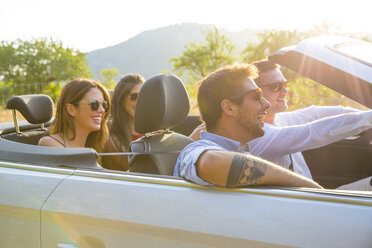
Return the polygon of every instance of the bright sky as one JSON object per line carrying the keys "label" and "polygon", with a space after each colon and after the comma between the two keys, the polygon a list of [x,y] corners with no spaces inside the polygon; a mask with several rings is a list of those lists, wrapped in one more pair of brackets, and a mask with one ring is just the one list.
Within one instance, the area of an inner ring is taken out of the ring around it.
{"label": "bright sky", "polygon": [[214,24],[219,28],[225,28],[231,31],[237,31],[247,28],[275,28],[279,29],[310,28],[324,20],[337,23],[340,27],[340,31],[349,31],[353,32],[362,31],[372,32],[371,2],[367,0],[258,0],[120,0],[26,0],[0,0],[0,40],[28,39],[42,37],[50,37],[61,40],[64,45],[86,52],[120,43],[144,31],[170,25],[188,22],[204,24]]}

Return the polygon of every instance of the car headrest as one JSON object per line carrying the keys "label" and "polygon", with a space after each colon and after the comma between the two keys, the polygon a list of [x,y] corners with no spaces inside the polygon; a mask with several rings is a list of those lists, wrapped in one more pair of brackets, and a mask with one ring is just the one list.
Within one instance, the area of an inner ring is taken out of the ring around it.
{"label": "car headrest", "polygon": [[51,118],[53,114],[53,107],[54,107],[52,99],[48,95],[38,94],[33,94],[29,95],[25,95],[15,96],[11,98],[7,101],[7,109],[14,109],[20,112],[29,123],[34,124],[39,124],[48,122]]}
{"label": "car headrest", "polygon": [[190,108],[190,104],[187,92],[181,80],[176,76],[168,74],[162,74],[150,78],[146,81],[140,90],[136,106],[134,123],[135,129],[138,133],[145,133],[173,127],[183,122],[187,116]]}

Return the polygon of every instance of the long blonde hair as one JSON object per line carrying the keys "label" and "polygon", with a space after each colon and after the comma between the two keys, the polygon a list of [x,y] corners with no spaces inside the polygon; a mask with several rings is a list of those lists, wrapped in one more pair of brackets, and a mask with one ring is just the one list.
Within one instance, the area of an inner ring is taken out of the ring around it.
{"label": "long blonde hair", "polygon": [[[73,118],[67,111],[66,104],[77,104],[87,93],[90,89],[95,88],[99,89],[103,93],[104,99],[108,103],[109,107],[108,111],[105,115],[102,121],[100,130],[92,132],[88,135],[85,145],[85,147],[93,148],[99,153],[102,151],[108,137],[108,131],[107,122],[109,114],[111,107],[111,102],[109,94],[107,90],[103,85],[96,81],[90,79],[81,78],[77,79],[74,79],[66,84],[63,88],[57,103],[56,113],[55,118],[50,128],[50,134],[61,134],[64,139],[73,140],[75,139],[76,133]],[[72,133],[72,137],[68,137],[68,133]]]}

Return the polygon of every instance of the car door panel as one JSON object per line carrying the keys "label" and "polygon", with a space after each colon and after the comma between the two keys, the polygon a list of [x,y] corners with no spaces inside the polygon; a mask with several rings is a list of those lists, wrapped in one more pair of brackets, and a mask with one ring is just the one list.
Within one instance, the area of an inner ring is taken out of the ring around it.
{"label": "car door panel", "polygon": [[62,169],[55,173],[54,168],[46,168],[28,165],[22,165],[2,162],[0,165],[0,247],[40,247],[40,210],[43,203],[52,191],[71,171]]}
{"label": "car door panel", "polygon": [[303,152],[304,157],[312,173],[314,180],[320,183],[323,187],[330,188],[335,188],[367,177],[372,176],[372,130],[368,130],[358,135],[353,136],[326,146]]}
{"label": "car door panel", "polygon": [[274,189],[255,189],[231,190],[201,187],[179,180],[133,176],[129,174],[101,173],[87,173],[81,172],[63,181],[48,199],[42,209],[42,239],[43,247],[55,247],[60,243],[86,247],[227,247],[289,247],[293,246],[322,247],[336,246],[344,248],[356,243],[358,247],[365,247],[372,242],[372,237],[368,234],[372,228],[372,210],[370,198],[356,197],[356,199],[308,192]]}

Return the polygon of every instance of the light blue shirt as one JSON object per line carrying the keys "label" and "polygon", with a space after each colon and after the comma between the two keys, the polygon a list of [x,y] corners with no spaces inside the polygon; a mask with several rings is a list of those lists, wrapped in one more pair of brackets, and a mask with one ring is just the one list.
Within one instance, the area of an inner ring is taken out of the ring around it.
{"label": "light blue shirt", "polygon": [[[331,116],[300,125],[295,125],[282,127],[278,127],[271,125],[265,125],[265,136],[251,141],[244,147],[240,146],[239,142],[214,134],[206,132],[201,132],[200,140],[189,144],[181,153],[175,166],[174,175],[196,183],[202,185],[213,185],[200,178],[197,174],[195,165],[200,155],[207,150],[217,150],[232,151],[244,153],[248,152],[253,155],[258,156],[270,161],[279,156],[283,156],[326,145],[350,136],[355,135],[372,127],[372,110],[367,111],[352,112]],[[295,171],[311,178],[310,172],[306,166],[307,171],[296,171],[297,165]]]}
{"label": "light blue shirt", "polygon": [[178,158],[175,168],[174,172],[174,176],[182,177],[188,180],[201,185],[207,186],[211,186],[212,184],[207,182],[200,178],[197,174],[195,165],[199,158],[201,154],[208,150],[233,151],[243,153],[247,153],[247,147],[249,146],[242,147],[239,142],[229,139],[225,137],[203,131],[200,135],[200,140],[194,142],[190,144],[183,150]]}

